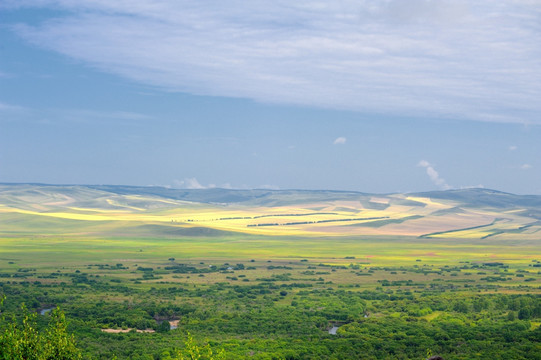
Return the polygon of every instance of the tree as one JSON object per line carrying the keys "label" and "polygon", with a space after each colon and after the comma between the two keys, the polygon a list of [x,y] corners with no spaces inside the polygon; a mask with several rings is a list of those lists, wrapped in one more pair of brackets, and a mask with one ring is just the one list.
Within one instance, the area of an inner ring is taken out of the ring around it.
{"label": "tree", "polygon": [[531,314],[530,309],[526,308],[523,308],[519,310],[518,314],[518,318],[521,320],[526,320],[530,318],[531,316]]}
{"label": "tree", "polygon": [[157,330],[159,332],[166,332],[170,331],[170,325],[169,321],[163,321],[158,325]]}
{"label": "tree", "polygon": [[507,318],[507,320],[512,321],[514,321],[516,317],[515,314],[515,312],[511,311],[509,311]]}
{"label": "tree", "polygon": [[[51,320],[45,330],[39,331],[36,322],[36,313],[30,313],[23,304],[21,308],[23,315],[20,323],[13,315],[8,321],[4,315],[1,319],[0,336],[0,359],[5,360],[68,360],[81,359],[81,351],[76,347],[74,337],[67,332],[67,326],[64,313],[58,308],[53,311],[51,315]],[[0,299],[0,305],[2,305],[4,299]]]}
{"label": "tree", "polygon": [[64,360],[79,359],[81,358],[81,354],[79,350],[76,346],[74,336],[67,332],[67,324],[64,313],[57,308],[52,311],[51,317],[52,319],[41,339],[45,342],[44,347],[45,352],[49,357],[51,359]]}
{"label": "tree", "polygon": [[216,352],[213,351],[209,344],[202,346],[198,346],[195,342],[192,336],[188,332],[188,337],[185,343],[185,348],[182,350],[177,352],[177,357],[173,358],[175,360],[225,360],[225,353],[222,349]]}

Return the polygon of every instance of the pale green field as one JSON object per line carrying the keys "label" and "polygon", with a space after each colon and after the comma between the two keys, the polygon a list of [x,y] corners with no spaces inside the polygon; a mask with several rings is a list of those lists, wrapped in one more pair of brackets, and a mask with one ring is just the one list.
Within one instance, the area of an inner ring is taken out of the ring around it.
{"label": "pale green field", "polygon": [[232,237],[190,238],[97,238],[62,236],[0,237],[0,268],[8,261],[13,261],[19,266],[42,266],[64,264],[70,266],[98,262],[144,262],[162,261],[170,257],[189,260],[205,259],[210,260],[235,259],[245,261],[252,259],[263,260],[297,260],[304,259],[339,264],[348,264],[353,261],[345,257],[354,257],[356,262],[377,265],[410,265],[419,260],[433,264],[453,264],[461,261],[480,262],[503,261],[510,264],[530,262],[541,258],[539,242],[519,241],[487,241],[473,243],[460,239],[443,240],[402,238],[331,238],[273,237],[241,235]]}

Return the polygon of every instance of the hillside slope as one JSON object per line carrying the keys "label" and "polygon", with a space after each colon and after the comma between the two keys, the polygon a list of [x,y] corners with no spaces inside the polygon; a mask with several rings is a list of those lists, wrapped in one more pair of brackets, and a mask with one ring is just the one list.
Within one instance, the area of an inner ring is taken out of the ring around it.
{"label": "hillside slope", "polygon": [[481,239],[495,237],[506,239],[537,239],[541,233],[541,196],[511,194],[485,189],[472,189],[404,194],[370,194],[348,191],[202,189],[197,190],[105,185],[87,185],[0,184],[0,234],[6,236],[17,233],[46,235],[63,234],[106,236],[143,236],[156,237],[219,236],[237,234],[316,236],[404,236],[430,238],[454,238]]}

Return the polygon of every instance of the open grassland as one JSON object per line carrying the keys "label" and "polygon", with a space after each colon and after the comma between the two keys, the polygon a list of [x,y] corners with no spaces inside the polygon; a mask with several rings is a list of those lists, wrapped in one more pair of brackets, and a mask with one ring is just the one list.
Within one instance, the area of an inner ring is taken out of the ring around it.
{"label": "open grassland", "polygon": [[[481,290],[487,292],[541,294],[540,247],[539,241],[500,241],[484,240],[473,243],[466,239],[420,239],[404,237],[356,238],[277,237],[244,235],[238,236],[163,238],[96,238],[65,236],[4,237],[0,239],[0,274],[15,281],[50,283],[59,284],[78,272],[105,282],[117,280],[128,281],[138,287],[166,286],[170,284],[199,285],[247,283],[288,274],[285,283],[292,281],[312,284],[317,281],[329,288],[355,287],[357,291],[381,287],[381,281],[394,281],[404,291],[444,286],[461,291]],[[244,264],[244,268],[233,271],[212,271],[203,275],[181,276],[170,270],[166,271],[175,261],[206,271],[210,267],[227,269],[229,265]],[[144,278],[139,268],[153,268],[152,276]],[[483,269],[484,264],[494,264],[499,266]],[[115,264],[121,264],[126,270],[118,271]],[[66,277],[49,276],[58,272]],[[251,265],[254,269],[246,270]]]}
{"label": "open grassland", "polygon": [[[213,258],[220,259],[245,259],[260,258],[281,260],[305,258],[310,259],[333,259],[337,262],[346,262],[343,258],[352,257],[380,265],[410,263],[418,259],[438,263],[451,263],[459,261],[529,261],[541,258],[540,245],[538,241],[498,241],[486,240],[473,243],[465,239],[438,240],[409,238],[357,238],[342,237],[337,239],[294,237],[245,236],[163,238],[158,240],[154,238],[96,238],[63,236],[4,237],[0,239],[0,251],[2,257],[30,263],[51,261],[56,264],[60,261],[101,260],[116,259],[129,257],[136,261],[170,256],[185,259]],[[37,260],[35,254],[41,254]]]}

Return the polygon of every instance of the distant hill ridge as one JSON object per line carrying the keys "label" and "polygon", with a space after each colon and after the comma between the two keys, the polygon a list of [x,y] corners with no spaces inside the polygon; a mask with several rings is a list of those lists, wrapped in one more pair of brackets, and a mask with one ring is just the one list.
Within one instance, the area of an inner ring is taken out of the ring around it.
{"label": "distant hill ridge", "polygon": [[541,232],[541,195],[516,195],[489,189],[466,189],[412,193],[372,194],[354,191],[320,190],[219,189],[177,189],[155,186],[14,184],[2,183],[0,187],[0,234],[91,234],[103,236],[138,236],[161,237],[196,236],[218,237],[233,233],[266,235],[333,236],[405,236],[422,238],[447,237],[466,239],[510,239],[537,240]]}
{"label": "distant hill ridge", "polygon": [[[63,192],[69,189],[92,189],[119,195],[138,195],[155,196],[170,199],[206,203],[258,203],[270,205],[279,199],[284,200],[289,197],[296,202],[351,200],[375,197],[385,197],[391,195],[395,195],[399,193],[380,194],[366,193],[357,191],[339,190],[314,190],[292,189],[277,190],[271,189],[228,189],[220,188],[198,189],[180,189],[156,186],[104,185],[75,185],[28,183],[0,183],[0,191],[7,189],[13,190],[30,186],[35,187],[61,190]],[[440,191],[434,191],[407,193],[401,194],[418,197],[457,201],[466,206],[487,206],[501,208],[517,206],[526,207],[541,207],[541,195],[518,195],[485,188],[470,188],[466,189],[455,189]]]}

